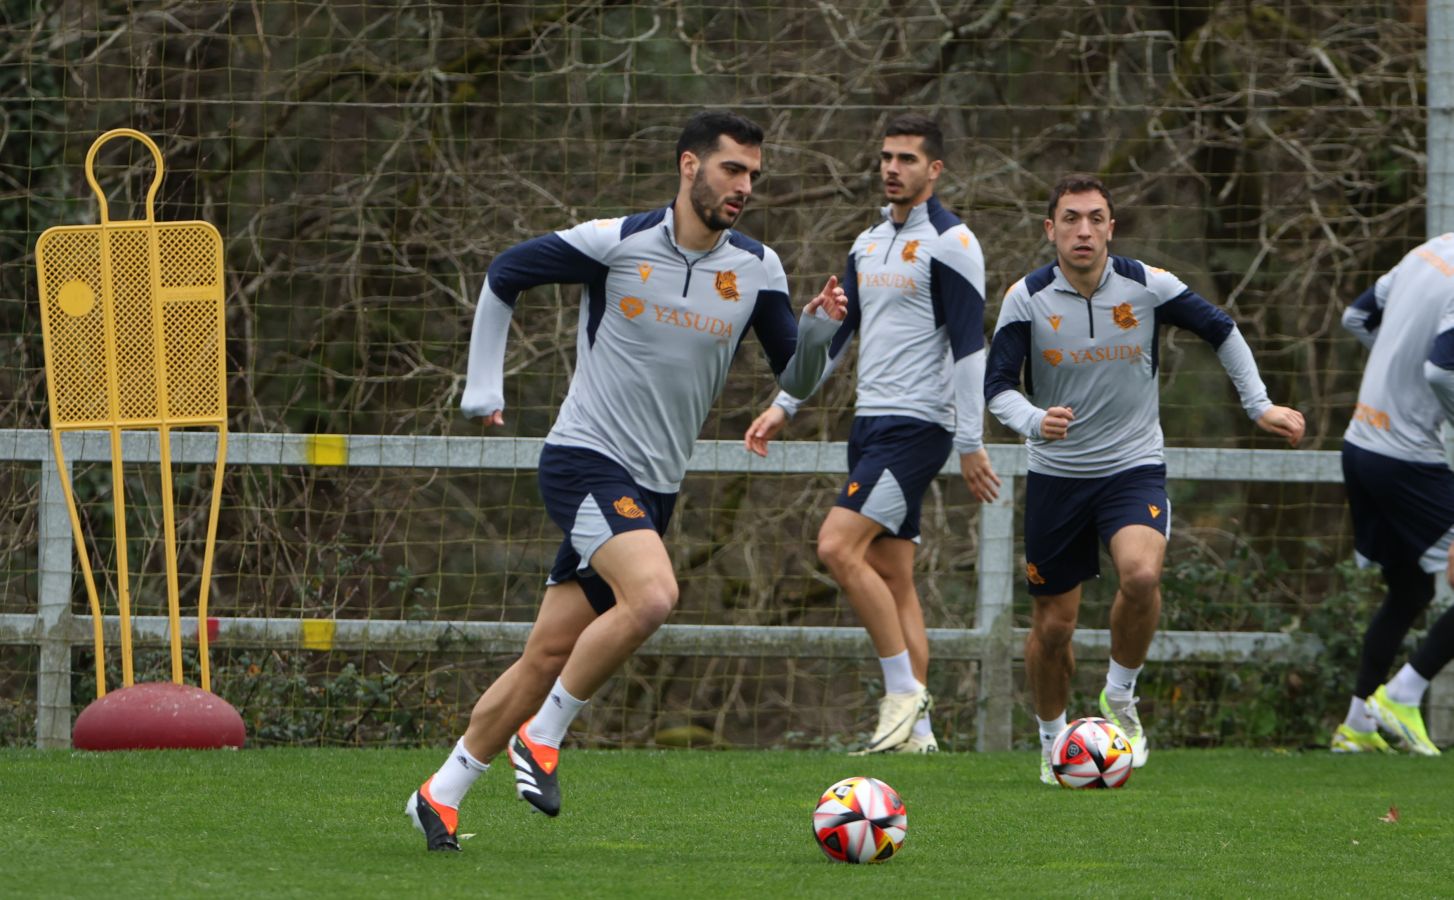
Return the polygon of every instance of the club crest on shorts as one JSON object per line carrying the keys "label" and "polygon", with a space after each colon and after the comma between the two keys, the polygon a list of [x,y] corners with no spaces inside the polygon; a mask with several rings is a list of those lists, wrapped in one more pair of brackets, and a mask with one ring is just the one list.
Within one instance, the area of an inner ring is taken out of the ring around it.
{"label": "club crest on shorts", "polygon": [[618,514],[627,519],[640,519],[645,517],[645,513],[632,497],[628,496],[623,496],[614,502],[613,507]]}
{"label": "club crest on shorts", "polygon": [[1046,584],[1046,580],[1039,572],[1037,566],[1033,563],[1027,562],[1025,568],[1026,577],[1029,582],[1035,585],[1042,585]]}
{"label": "club crest on shorts", "polygon": [[714,286],[722,299],[736,302],[741,299],[737,286],[737,279],[734,271],[727,270],[718,272],[715,277]]}

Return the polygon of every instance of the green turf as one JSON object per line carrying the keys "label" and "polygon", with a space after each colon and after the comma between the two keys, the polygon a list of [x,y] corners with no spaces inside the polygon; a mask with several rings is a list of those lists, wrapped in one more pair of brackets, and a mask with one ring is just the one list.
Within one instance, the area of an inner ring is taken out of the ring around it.
{"label": "green turf", "polygon": [[[1450,760],[1240,751],[1161,751],[1119,791],[1069,791],[1041,786],[1031,754],[963,754],[867,760],[804,752],[565,752],[563,759],[564,812],[554,821],[532,814],[514,798],[507,764],[485,775],[462,809],[462,831],[475,833],[460,854],[427,854],[402,811],[407,794],[442,760],[442,751],[307,750],[82,754],[0,751],[0,893],[12,896],[311,896],[468,898],[482,896],[843,897],[1053,896],[1446,895],[1454,849],[1454,777]],[[879,776],[903,793],[909,812],[908,840],[898,857],[877,867],[831,864],[812,843],[809,814],[822,788],[853,773]],[[1400,810],[1398,823],[1381,822],[1391,804]]]}

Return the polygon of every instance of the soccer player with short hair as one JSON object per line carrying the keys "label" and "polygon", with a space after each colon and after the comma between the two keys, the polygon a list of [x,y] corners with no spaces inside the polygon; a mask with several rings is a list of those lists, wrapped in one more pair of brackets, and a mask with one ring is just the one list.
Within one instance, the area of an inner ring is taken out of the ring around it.
{"label": "soccer player with short hair", "polygon": [[1033,600],[1032,625],[1024,655],[1041,738],[1041,781],[1054,785],[1049,749],[1064,726],[1074,659],[1071,645],[1085,579],[1099,576],[1098,543],[1106,545],[1120,580],[1110,615],[1111,649],[1106,685],[1099,698],[1100,712],[1127,733],[1136,767],[1145,764],[1149,750],[1133,693],[1160,615],[1160,581],[1170,522],[1158,397],[1159,329],[1166,324],[1188,329],[1212,345],[1238,392],[1245,411],[1258,426],[1297,445],[1305,430],[1301,413],[1270,403],[1250,350],[1232,319],[1164,270],[1108,253],[1114,229],[1113,204],[1106,186],[1092,175],[1074,174],[1061,178],[1052,191],[1043,230],[1056,251],[1056,261],[1015,282],[1005,297],[989,352],[985,392],[990,410],[1001,422],[1026,437],[1029,455],[1025,507],[1026,580]]}
{"label": "soccer player with short hair", "polygon": [[1354,302],[1343,314],[1342,324],[1370,349],[1354,413],[1343,438],[1342,461],[1359,565],[1380,565],[1388,593],[1366,630],[1354,692],[1346,719],[1335,731],[1330,744],[1334,752],[1392,752],[1378,732],[1379,724],[1412,752],[1433,757],[1441,753],[1427,733],[1419,707],[1429,683],[1454,657],[1454,608],[1445,611],[1431,626],[1423,642],[1390,681],[1383,683],[1415,618],[1427,608],[1434,595],[1437,572],[1454,585],[1454,472],[1450,472],[1440,431],[1441,421],[1454,422],[1454,234],[1443,234],[1414,249]]}
{"label": "soccer player with short hair", "polygon": [[561,807],[557,773],[560,742],[584,704],[666,619],[678,601],[678,586],[662,539],[696,438],[724,384],[732,359],[749,330],[755,333],[782,388],[804,392],[817,382],[845,309],[844,293],[830,281],[794,322],[783,266],[773,250],[733,230],[761,169],[762,129],[740,115],[707,110],[688,119],[676,147],[679,190],[672,205],[622,218],[596,220],[527,241],[500,254],[492,263],[477,306],[462,410],[490,425],[503,425],[503,360],[513,307],[521,292],[542,284],[582,284],[576,372],[539,458],[539,487],[549,515],[565,534],[523,654],[485,691],[473,710],[468,728],[438,771],[411,796],[406,809],[432,850],[457,850],[457,809],[462,798],[492,757],[508,747],[518,795],[550,817]]}
{"label": "soccer player with short hair", "polygon": [[[962,474],[977,500],[992,501],[999,483],[982,443],[984,352],[984,260],[980,245],[968,227],[933,195],[944,168],[942,131],[932,117],[905,113],[888,122],[880,155],[880,173],[887,201],[880,220],[854,240],[841,282],[847,295],[847,316],[832,345],[827,377],[855,332],[860,335],[856,408],[848,450],[850,473],[819,532],[817,550],[868,632],[881,663],[885,690],[874,735],[859,753],[938,751],[928,714],[933,702],[927,689],[928,641],[913,572],[922,498],[952,450],[959,453]],[[746,431],[745,445],[761,456],[808,394],[785,389]]]}

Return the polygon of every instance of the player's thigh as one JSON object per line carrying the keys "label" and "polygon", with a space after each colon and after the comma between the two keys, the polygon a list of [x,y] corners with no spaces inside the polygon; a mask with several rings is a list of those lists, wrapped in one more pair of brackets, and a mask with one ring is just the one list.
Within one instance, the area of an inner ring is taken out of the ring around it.
{"label": "player's thigh", "polygon": [[1167,539],[1161,532],[1147,525],[1132,524],[1123,526],[1112,535],[1108,548],[1120,580],[1124,583],[1133,578],[1159,580],[1163,568]]}
{"label": "player's thigh", "polygon": [[840,506],[833,506],[820,527],[818,542],[820,556],[866,558],[869,548],[875,537],[883,532],[883,528],[879,523],[856,511]]}
{"label": "player's thigh", "polygon": [[917,541],[923,497],[929,486],[942,469],[952,449],[953,434],[935,424],[906,416],[868,416],[855,419],[850,441],[850,473],[844,487],[835,501],[835,507],[853,511],[878,523],[886,534]]}
{"label": "player's thigh", "polygon": [[674,605],[677,598],[677,585],[671,561],[660,535],[650,529],[637,529],[616,534],[602,544],[591,559],[591,568],[611,586],[618,603],[629,605]]}
{"label": "player's thigh", "polygon": [[1166,486],[1166,472],[1164,464],[1138,467],[1106,478],[1093,504],[1097,531],[1108,550],[1123,584],[1129,580],[1159,580],[1170,530],[1171,511]]}
{"label": "player's thigh", "polygon": [[597,613],[587,599],[580,582],[574,580],[550,585],[546,589],[537,615],[526,643],[525,655],[549,659],[561,659],[568,657],[581,633],[596,619]]}

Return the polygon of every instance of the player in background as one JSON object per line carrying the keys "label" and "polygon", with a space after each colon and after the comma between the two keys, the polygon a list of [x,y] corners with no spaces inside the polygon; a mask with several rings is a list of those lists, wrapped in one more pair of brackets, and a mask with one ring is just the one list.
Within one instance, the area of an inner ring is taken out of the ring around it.
{"label": "player in background", "polygon": [[1433,757],[1441,752],[1428,736],[1419,708],[1430,680],[1454,657],[1454,609],[1446,610],[1431,626],[1421,645],[1388,684],[1382,684],[1412,623],[1433,599],[1437,572],[1454,584],[1454,475],[1447,463],[1439,424],[1454,421],[1454,234],[1444,234],[1416,248],[1345,310],[1342,324],[1371,349],[1354,412],[1343,439],[1342,461],[1359,565],[1379,565],[1388,591],[1367,629],[1354,691],[1345,721],[1336,730],[1331,741],[1334,752],[1391,751],[1377,730],[1380,724],[1412,752]]}
{"label": "player in background", "polygon": [[1120,581],[1110,614],[1111,647],[1107,681],[1099,699],[1100,713],[1120,727],[1132,744],[1134,766],[1146,764],[1148,743],[1137,711],[1134,690],[1159,619],[1161,573],[1172,511],[1167,497],[1157,378],[1160,325],[1173,325],[1190,330],[1212,345],[1238,392],[1245,411],[1258,426],[1297,445],[1305,430],[1301,413],[1270,403],[1250,350],[1231,318],[1166,271],[1108,253],[1114,229],[1113,204],[1107,188],[1092,175],[1064,176],[1053,189],[1044,228],[1057,260],[1014,283],[1004,300],[989,352],[985,391],[991,413],[1028,440],[1025,515],[1026,578],[1033,602],[1032,626],[1026,647],[1026,667],[1042,742],[1041,781],[1054,785],[1049,749],[1064,726],[1074,659],[1071,644],[1085,579],[1099,576],[1098,540],[1107,547]]}
{"label": "player in background", "polygon": [[[962,475],[978,501],[993,500],[999,483],[982,443],[984,352],[984,258],[974,234],[933,195],[943,169],[943,133],[933,118],[905,113],[888,122],[879,158],[885,199],[881,220],[860,234],[852,245],[841,281],[847,295],[847,319],[832,343],[826,379],[856,331],[860,336],[856,408],[848,450],[850,473],[819,531],[817,551],[870,635],[882,668],[885,690],[874,735],[860,752],[935,752],[938,748],[929,717],[932,700],[927,689],[928,641],[913,572],[915,546],[919,541],[922,497],[952,451],[958,451]],[[762,456],[807,395],[784,390],[752,424],[744,437],[748,449]]]}
{"label": "player in background", "polygon": [[541,284],[583,284],[575,372],[539,460],[539,482],[547,512],[565,534],[524,652],[480,697],[464,734],[439,769],[410,798],[406,808],[432,850],[457,850],[458,805],[490,760],[508,747],[519,796],[550,817],[559,813],[558,749],[572,719],[621,664],[663,623],[677,603],[678,587],[662,538],[694,443],[723,386],[734,354],[750,330],[762,345],[780,386],[805,393],[820,377],[847,302],[833,278],[794,322],[784,270],[773,250],[733,230],[761,170],[762,130],[744,117],[724,112],[701,112],[688,119],[676,147],[680,187],[672,205],[622,218],[591,221],[528,241],[498,255],[491,266],[476,309],[462,409],[496,427],[503,424],[503,360],[512,311],[521,292]]}

